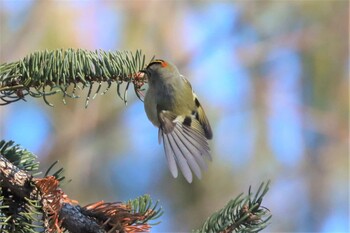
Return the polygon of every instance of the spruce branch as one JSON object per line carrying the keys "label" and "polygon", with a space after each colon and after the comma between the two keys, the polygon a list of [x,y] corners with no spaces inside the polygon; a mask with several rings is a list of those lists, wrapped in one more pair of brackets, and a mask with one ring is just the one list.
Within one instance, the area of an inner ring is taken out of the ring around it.
{"label": "spruce branch", "polygon": [[0,218],[0,232],[37,232],[36,228],[40,227],[40,211],[41,207],[37,191],[30,182],[34,177],[27,172],[34,172],[38,170],[38,164],[35,160],[35,156],[28,151],[20,148],[11,141],[8,142],[0,141]]}
{"label": "spruce branch", "polygon": [[[30,54],[19,61],[8,63],[4,63],[0,65],[0,98],[3,102],[0,105],[5,105],[23,99],[28,95],[32,97],[41,98],[41,96],[47,105],[54,106],[47,100],[47,96],[54,95],[61,92],[63,96],[63,102],[66,103],[66,97],[74,98],[78,98],[77,89],[81,90],[88,89],[85,103],[85,107],[88,106],[91,95],[93,100],[99,93],[102,95],[106,93],[114,82],[116,83],[118,96],[126,103],[127,101],[127,91],[132,83],[137,96],[141,99],[141,88],[145,82],[143,74],[139,72],[145,67],[146,58],[140,50],[133,53],[127,51],[119,52],[107,52],[102,50],[90,51],[79,49],[69,49],[65,50],[61,49],[50,51],[40,51]],[[120,89],[122,83],[127,83],[122,96]],[[107,86],[104,91],[101,91],[103,82]],[[93,91],[94,83],[97,88]]]}
{"label": "spruce branch", "polygon": [[272,216],[269,210],[265,207],[261,206],[263,198],[268,191],[270,182],[269,180],[266,184],[263,182],[254,196],[251,192],[251,187],[249,187],[248,195],[243,198],[243,194],[238,195],[236,198],[228,202],[226,206],[208,218],[200,229],[193,231],[196,233],[213,233],[218,232],[222,233],[237,232],[258,232],[264,229],[268,225],[270,220]]}
{"label": "spruce branch", "polygon": [[[60,180],[62,180],[62,168],[55,172],[53,176],[46,176],[43,178],[35,178],[30,172],[38,170],[38,164],[35,160],[35,155],[34,155],[11,142],[0,141],[0,231],[5,233],[8,232],[61,232],[66,230],[70,232],[85,232],[89,233],[104,232],[141,232],[148,231],[152,226],[149,222],[161,217],[162,211],[158,204],[153,204],[149,196],[145,195],[125,203],[120,202],[106,203],[102,201],[88,205],[84,207],[79,206],[76,201],[70,199],[63,191],[60,187]],[[46,174],[49,174],[53,166],[51,166]]]}

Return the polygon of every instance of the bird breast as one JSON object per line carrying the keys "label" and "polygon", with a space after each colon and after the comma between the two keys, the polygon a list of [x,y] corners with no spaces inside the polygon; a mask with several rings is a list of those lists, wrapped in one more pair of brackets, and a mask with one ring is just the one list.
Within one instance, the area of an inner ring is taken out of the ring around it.
{"label": "bird breast", "polygon": [[158,119],[157,108],[156,94],[156,90],[151,86],[150,85],[145,96],[144,101],[144,106],[146,114],[148,118],[155,126],[159,127],[160,123]]}

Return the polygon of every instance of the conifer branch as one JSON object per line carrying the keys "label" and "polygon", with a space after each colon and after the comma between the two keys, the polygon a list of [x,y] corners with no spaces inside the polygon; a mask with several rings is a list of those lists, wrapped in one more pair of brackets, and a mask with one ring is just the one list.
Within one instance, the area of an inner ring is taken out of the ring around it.
{"label": "conifer branch", "polygon": [[[126,103],[127,101],[127,91],[132,82],[136,94],[140,98],[141,88],[145,82],[143,74],[138,72],[146,66],[146,59],[140,50],[133,53],[127,51],[121,52],[106,52],[101,50],[91,51],[80,49],[69,49],[65,50],[61,49],[50,51],[41,51],[32,53],[17,62],[5,63],[0,65],[0,98],[3,102],[0,105],[5,105],[23,99],[24,101],[27,95],[38,98],[42,97],[48,105],[53,106],[47,99],[47,97],[61,92],[63,96],[63,102],[66,103],[66,97],[75,98],[80,98],[76,91],[81,90],[88,89],[85,105],[87,107],[89,103],[90,97],[95,98],[99,93],[102,95],[106,93],[114,82],[116,83],[118,96]],[[127,84],[122,96],[120,89],[123,83]],[[102,84],[106,84],[105,90],[102,92]],[[94,83],[97,88],[93,91]]]}
{"label": "conifer branch", "polygon": [[0,220],[0,232],[24,232],[35,233],[38,226],[37,216],[41,214],[40,210],[41,208],[40,201],[38,201],[38,192],[32,185],[30,181],[34,177],[27,172],[35,173],[38,169],[38,164],[35,160],[35,157],[29,152],[16,146],[13,146],[13,142],[0,141]]}
{"label": "conifer branch", "polygon": [[251,186],[249,189],[247,197],[246,195],[244,198],[242,193],[234,199],[230,201],[225,207],[212,215],[206,221],[200,229],[193,231],[196,233],[221,232],[219,233],[240,232],[258,232],[264,229],[268,225],[270,220],[272,216],[267,208],[261,206],[263,198],[269,189],[270,180],[266,184],[263,182],[254,196],[251,192]]}
{"label": "conifer branch", "polygon": [[151,227],[150,222],[160,217],[162,213],[161,209],[157,204],[153,204],[151,198],[147,195],[142,196],[134,200],[129,201],[125,203],[118,202],[110,203],[106,203],[102,201],[88,205],[84,207],[79,206],[76,201],[69,199],[68,197],[59,186],[62,179],[62,168],[52,176],[47,176],[43,178],[36,178],[29,172],[37,170],[38,166],[34,155],[11,142],[0,141],[0,231],[5,233],[8,232],[36,232],[40,231],[51,232],[60,232],[67,230],[70,232],[85,232],[90,233],[101,232],[141,232],[148,231]]}

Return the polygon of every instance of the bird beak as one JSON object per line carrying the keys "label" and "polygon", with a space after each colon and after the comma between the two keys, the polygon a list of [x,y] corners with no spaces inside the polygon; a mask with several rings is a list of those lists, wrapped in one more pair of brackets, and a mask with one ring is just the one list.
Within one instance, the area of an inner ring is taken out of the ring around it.
{"label": "bird beak", "polygon": [[146,78],[147,81],[149,78],[149,73],[150,73],[147,69],[143,69],[138,72],[139,73],[141,74],[140,77],[145,78]]}
{"label": "bird beak", "polygon": [[138,72],[143,73],[147,76],[149,76],[149,71],[147,69],[143,69]]}

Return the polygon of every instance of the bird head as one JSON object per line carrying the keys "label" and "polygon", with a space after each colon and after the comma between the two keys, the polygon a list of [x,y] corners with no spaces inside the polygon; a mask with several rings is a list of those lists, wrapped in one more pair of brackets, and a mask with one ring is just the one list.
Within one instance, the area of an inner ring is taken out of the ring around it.
{"label": "bird head", "polygon": [[173,64],[169,62],[160,59],[156,59],[152,61],[151,61],[145,69],[140,71],[141,72],[145,73],[150,82],[154,82],[161,81],[161,80],[165,81],[174,77],[178,77],[180,74],[176,66]]}

